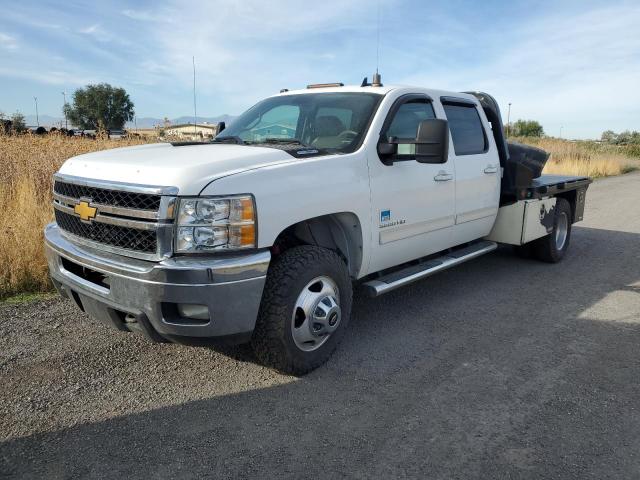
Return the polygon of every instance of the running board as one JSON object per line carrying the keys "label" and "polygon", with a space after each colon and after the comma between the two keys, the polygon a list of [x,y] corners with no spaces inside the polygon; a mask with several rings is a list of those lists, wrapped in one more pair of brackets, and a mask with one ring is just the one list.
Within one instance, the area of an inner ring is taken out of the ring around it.
{"label": "running board", "polygon": [[473,259],[497,249],[497,243],[488,241],[482,241],[460,249],[451,251],[441,256],[424,262],[420,264],[407,267],[403,269],[363,283],[363,285],[369,296],[376,297],[439,272]]}

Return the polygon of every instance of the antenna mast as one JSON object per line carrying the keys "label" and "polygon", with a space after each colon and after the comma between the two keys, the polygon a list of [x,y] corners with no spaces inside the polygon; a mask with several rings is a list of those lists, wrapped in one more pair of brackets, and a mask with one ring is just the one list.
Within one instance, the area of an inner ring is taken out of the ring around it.
{"label": "antenna mast", "polygon": [[379,70],[379,59],[380,37],[380,0],[378,0],[377,5],[377,30],[376,35],[377,33],[376,46],[376,74],[378,74]]}
{"label": "antenna mast", "polygon": [[376,70],[372,80],[371,85],[377,87],[382,86],[381,79],[379,72],[379,62],[380,40],[380,0],[378,0],[377,5],[377,20],[376,43]]}
{"label": "antenna mast", "polygon": [[196,82],[195,61],[195,56],[192,57],[193,71],[193,94],[194,116],[194,135],[197,135],[197,119],[196,98]]}

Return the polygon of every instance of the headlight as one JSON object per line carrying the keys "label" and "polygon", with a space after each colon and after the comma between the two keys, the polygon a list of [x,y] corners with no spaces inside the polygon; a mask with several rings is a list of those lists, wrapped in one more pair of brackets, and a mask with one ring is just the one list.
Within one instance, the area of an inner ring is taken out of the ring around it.
{"label": "headlight", "polygon": [[252,196],[236,196],[223,198],[180,198],[176,226],[176,253],[187,253],[255,248],[256,244],[255,206]]}

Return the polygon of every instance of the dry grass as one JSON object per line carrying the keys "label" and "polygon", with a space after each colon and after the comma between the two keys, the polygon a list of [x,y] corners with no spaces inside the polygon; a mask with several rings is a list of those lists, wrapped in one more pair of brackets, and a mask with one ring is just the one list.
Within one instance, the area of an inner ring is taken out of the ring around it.
{"label": "dry grass", "polygon": [[543,172],[547,174],[560,174],[565,175],[588,176],[594,178],[618,175],[640,168],[640,159],[632,156],[632,152],[626,148],[609,145],[605,145],[589,141],[581,141],[573,142],[559,139],[549,138],[535,139],[531,138],[518,138],[517,141],[539,147],[549,152],[551,156]]}
{"label": "dry grass", "polygon": [[[67,158],[92,151],[134,145],[151,141],[143,138],[124,140],[96,140],[58,136],[0,136],[0,163],[3,173],[0,179],[0,231],[2,235],[2,245],[0,249],[0,298],[23,292],[47,291],[50,287],[43,250],[43,228],[52,219],[51,196],[51,177]],[[517,139],[522,142],[538,146],[552,153],[552,157],[545,169],[545,173],[584,175],[595,177],[620,174],[640,166],[640,154],[635,150],[597,144],[593,142],[571,142],[554,139]]]}
{"label": "dry grass", "polygon": [[48,278],[46,262],[43,251],[43,227],[52,220],[51,195],[51,178],[53,173],[58,170],[64,161],[73,156],[93,151],[145,143],[142,139],[120,140],[94,140],[83,138],[72,138],[54,135],[46,136],[10,136],[0,135],[0,163],[2,170],[0,181],[0,229],[2,235],[2,245],[0,249],[0,298],[26,291],[36,292],[48,290],[50,286]]}

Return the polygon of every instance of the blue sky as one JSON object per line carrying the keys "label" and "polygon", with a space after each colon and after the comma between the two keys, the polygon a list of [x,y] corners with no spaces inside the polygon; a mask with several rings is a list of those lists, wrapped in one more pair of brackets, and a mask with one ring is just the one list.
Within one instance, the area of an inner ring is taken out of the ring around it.
{"label": "blue sky", "polygon": [[[196,58],[198,115],[238,114],[256,101],[285,87],[296,88],[308,83],[338,81],[357,83],[376,68],[376,0],[330,0],[307,2],[290,0],[194,1],[170,0],[126,2],[22,1],[0,0],[0,112],[34,114],[33,95],[38,97],[40,114],[61,115],[62,94],[89,83],[105,82],[124,87],[132,96],[138,117],[173,117],[192,114],[192,54]],[[540,120],[548,134],[576,138],[598,137],[603,130],[640,129],[640,1],[478,1],[464,0],[436,1],[380,0],[380,68],[385,83],[408,84],[455,90],[483,90],[495,95],[506,113],[507,103],[512,102],[512,119],[527,118]]]}

